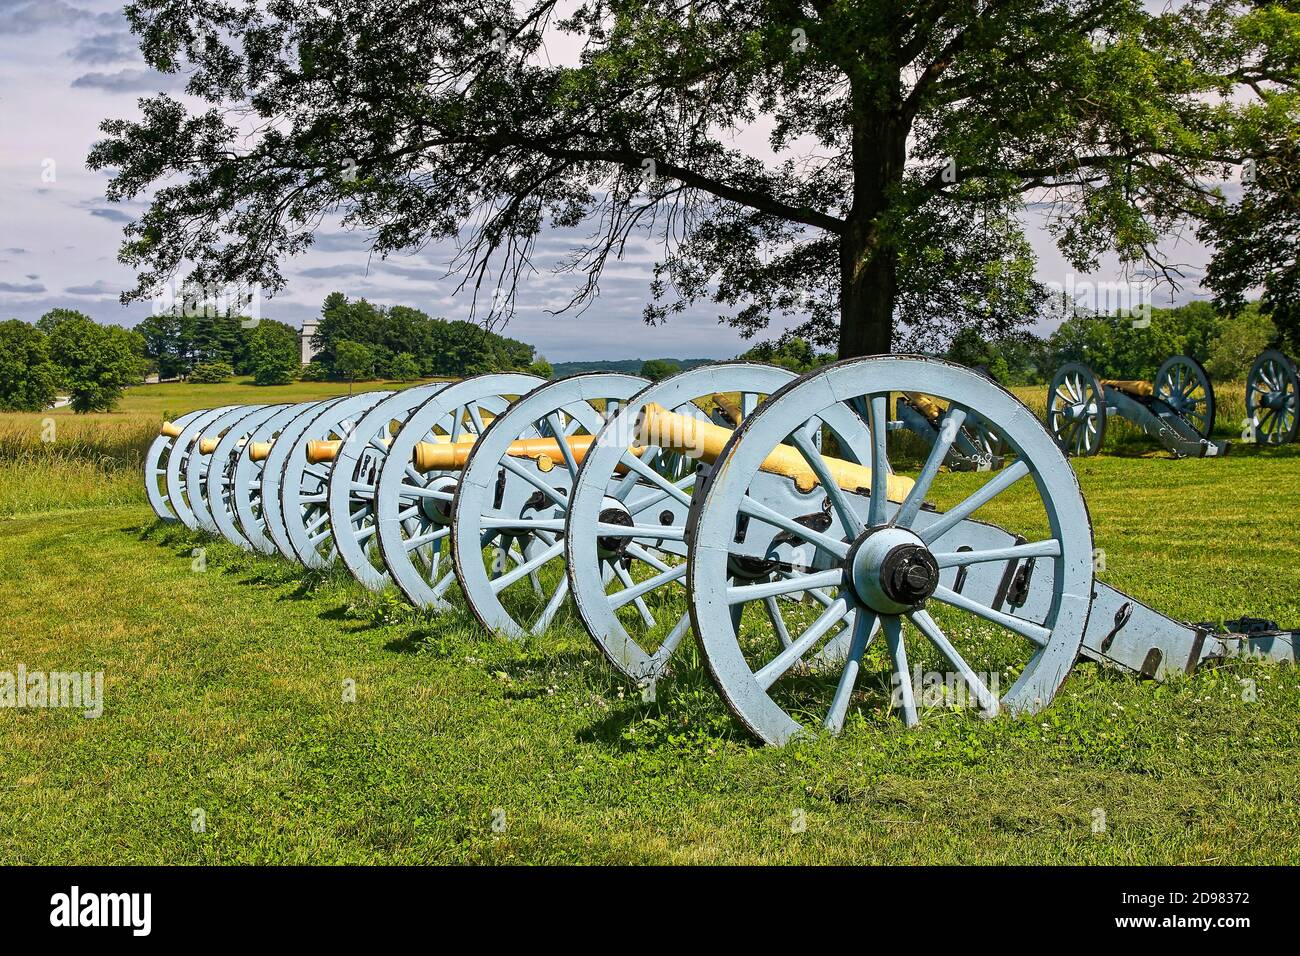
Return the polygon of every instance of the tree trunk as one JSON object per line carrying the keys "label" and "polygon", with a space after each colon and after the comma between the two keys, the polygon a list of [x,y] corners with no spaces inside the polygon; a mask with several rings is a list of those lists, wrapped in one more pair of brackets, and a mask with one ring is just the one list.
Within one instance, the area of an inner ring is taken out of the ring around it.
{"label": "tree trunk", "polygon": [[846,228],[840,239],[841,312],[839,358],[891,352],[895,304],[898,290],[897,273],[899,250],[887,233],[884,220],[902,182],[906,159],[906,124],[901,120],[897,106],[883,111],[872,103],[873,95],[855,90],[853,144],[854,191],[853,206],[846,219]]}

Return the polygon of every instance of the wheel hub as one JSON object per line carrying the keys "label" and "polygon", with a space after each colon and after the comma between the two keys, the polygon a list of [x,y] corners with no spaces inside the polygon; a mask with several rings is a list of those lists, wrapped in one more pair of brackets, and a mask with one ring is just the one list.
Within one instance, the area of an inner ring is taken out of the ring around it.
{"label": "wheel hub", "polygon": [[1281,409],[1286,403],[1286,394],[1284,390],[1264,392],[1261,404],[1267,408],[1273,410]]}
{"label": "wheel hub", "polygon": [[911,531],[890,526],[867,530],[853,545],[848,556],[849,585],[860,600],[869,608],[879,613],[896,614],[905,612],[925,603],[939,584],[939,568],[929,548]]}
{"label": "wheel hub", "polygon": [[[420,500],[420,507],[426,518],[436,524],[442,526],[449,525],[451,521],[451,502],[437,498],[423,497]],[[431,490],[450,495],[454,495],[458,481],[450,476],[437,476],[428,486]]]}
{"label": "wheel hub", "polygon": [[[633,517],[623,502],[610,496],[604,496],[598,520],[601,524],[617,525],[631,528],[634,524]],[[631,540],[631,536],[610,535],[597,537],[597,547],[599,556],[603,558],[622,557],[625,549]]]}

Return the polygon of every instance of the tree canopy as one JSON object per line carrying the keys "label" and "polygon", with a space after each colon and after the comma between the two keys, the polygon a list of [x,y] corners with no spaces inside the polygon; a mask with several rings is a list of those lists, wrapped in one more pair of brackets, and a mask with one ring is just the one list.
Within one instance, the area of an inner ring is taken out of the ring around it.
{"label": "tree canopy", "polygon": [[40,411],[53,404],[60,371],[50,360],[45,333],[38,328],[15,319],[0,323],[0,410],[15,411]]}
{"label": "tree canopy", "polygon": [[84,317],[60,321],[48,335],[50,357],[62,370],[62,385],[68,389],[73,410],[80,413],[112,410],[121,398],[124,388],[141,381],[141,364],[144,345],[142,336],[131,330],[112,325],[99,325]]}
{"label": "tree canopy", "polygon": [[148,212],[127,227],[121,257],[138,271],[137,298],[180,272],[196,283],[283,286],[282,261],[307,249],[326,217],[366,232],[379,255],[446,242],[451,266],[488,323],[512,313],[520,285],[538,266],[539,237],[549,229],[575,238],[557,266],[574,274],[570,309],[594,302],[605,267],[641,237],[658,251],[648,321],[661,322],[695,302],[714,302],[724,320],[755,336],[779,316],[819,350],[835,346],[841,356],[943,344],[962,326],[995,336],[1024,325],[1043,299],[1020,220],[1028,200],[1049,211],[1049,228],[1072,268],[1088,271],[1110,250],[1126,265],[1178,281],[1157,240],[1179,225],[1206,221],[1226,204],[1215,185],[1257,150],[1295,135],[1300,18],[1293,0],[1267,4],[1196,0],[1151,10],[1142,0],[988,0],[903,3],[898,0],[724,0],[686,4],[653,0],[395,0],[135,0],[126,10],[151,67],[188,74],[187,94],[204,102],[194,109],[165,94],[144,100],[141,119],[105,121],[89,165],[113,171],[109,199],[150,198]]}

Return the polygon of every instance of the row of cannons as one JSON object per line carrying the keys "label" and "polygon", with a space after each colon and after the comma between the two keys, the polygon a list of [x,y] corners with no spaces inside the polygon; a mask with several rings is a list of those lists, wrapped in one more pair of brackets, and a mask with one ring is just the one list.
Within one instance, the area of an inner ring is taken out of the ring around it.
{"label": "row of cannons", "polygon": [[[1063,448],[1071,455],[1096,455],[1103,445],[1108,419],[1117,416],[1136,424],[1176,457],[1210,457],[1225,454],[1228,443],[1211,438],[1217,416],[1214,387],[1204,368],[1190,356],[1180,355],[1164,361],[1153,380],[1100,380],[1085,363],[1069,362],[1056,372],[1048,392],[1047,424]],[[1291,357],[1271,348],[1260,354],[1253,363],[1246,384],[1246,419],[1242,424],[1242,439],[1251,443],[1275,445],[1294,442],[1300,429],[1296,397],[1300,394],[1300,376]],[[996,451],[990,461],[997,464]]]}
{"label": "row of cannons", "polygon": [[[1072,467],[1052,433],[1013,395],[977,372],[929,357],[878,356],[844,361],[802,376],[758,363],[723,363],[696,368],[655,384],[627,374],[591,373],[549,381],[511,372],[292,405],[247,405],[195,411],[164,424],[145,461],[148,497],[159,518],[222,536],[241,547],[320,568],[340,563],[367,589],[398,588],[413,605],[438,611],[466,605],[486,630],[510,640],[561,627],[583,627],[616,672],[648,693],[691,648],[688,632],[726,705],[760,740],[778,745],[817,727],[837,733],[850,713],[871,710],[872,693],[885,693],[909,726],[919,720],[914,667],[940,667],[985,715],[1032,712],[1049,704],[1080,656],[1154,679],[1243,654],[1293,662],[1295,634],[1249,618],[1229,628],[1181,623],[1096,580],[1090,518]],[[891,464],[910,414],[924,414],[933,431],[905,476]],[[962,469],[995,434],[1003,467],[980,474]]]}

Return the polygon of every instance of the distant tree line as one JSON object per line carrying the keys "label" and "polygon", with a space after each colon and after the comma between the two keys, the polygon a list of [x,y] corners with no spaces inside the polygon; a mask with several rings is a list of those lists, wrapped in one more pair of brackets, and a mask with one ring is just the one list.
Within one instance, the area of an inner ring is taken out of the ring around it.
{"label": "distant tree line", "polygon": [[16,319],[0,323],[0,410],[39,411],[51,406],[60,392],[69,395],[71,407],[78,412],[107,411],[120,400],[124,387],[141,381],[150,364],[144,355],[144,339],[138,332],[113,325],[99,325],[83,313],[61,308],[48,311],[33,325]]}
{"label": "distant tree line", "polygon": [[438,320],[415,308],[404,306],[381,307],[362,298],[354,301],[337,291],[326,298],[311,343],[316,352],[308,377],[329,377],[351,381],[376,377],[400,380],[436,376],[463,376],[499,371],[530,370],[549,378],[553,371],[530,344],[492,332],[472,322]]}
{"label": "distant tree line", "polygon": [[309,366],[302,366],[299,330],[273,319],[252,319],[229,310],[216,313],[180,308],[152,314],[132,329],[96,324],[88,315],[68,309],[52,309],[33,325],[17,320],[0,323],[0,409],[37,411],[50,406],[58,393],[67,393],[76,411],[105,411],[115,406],[126,386],[140,382],[152,370],[164,379],[183,378],[195,383],[220,383],[236,375],[250,376],[257,385],[285,385],[297,379],[358,381],[376,378],[403,381],[435,376],[463,376],[496,371],[527,370],[547,378],[553,368],[526,343],[494,333],[470,322],[439,320],[408,306],[383,307],[336,292],[326,297],[311,345],[319,352]]}
{"label": "distant tree line", "polygon": [[[1173,309],[1151,309],[1149,316],[1074,314],[1047,337],[1024,333],[989,339],[970,327],[956,333],[943,357],[963,365],[983,369],[1004,385],[1029,385],[1049,383],[1058,367],[1069,361],[1083,361],[1102,378],[1151,379],[1167,357],[1186,353],[1204,364],[1214,378],[1225,381],[1244,379],[1260,350],[1273,346],[1296,350],[1299,344],[1282,335],[1255,302],[1246,304],[1236,316],[1227,316],[1207,302],[1193,302]],[[835,359],[833,354],[815,351],[804,339],[792,337],[756,346],[742,355],[741,359],[765,362],[804,372]]]}

